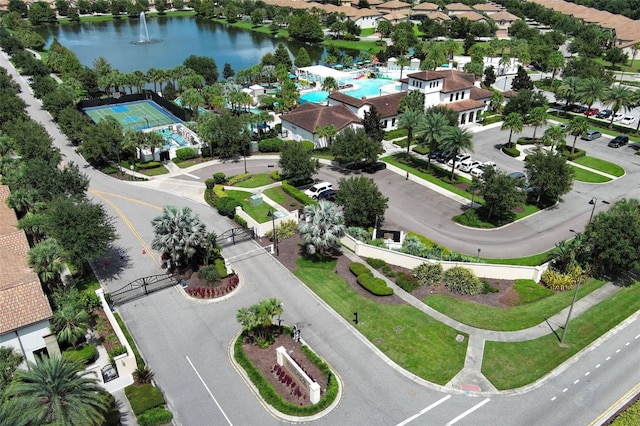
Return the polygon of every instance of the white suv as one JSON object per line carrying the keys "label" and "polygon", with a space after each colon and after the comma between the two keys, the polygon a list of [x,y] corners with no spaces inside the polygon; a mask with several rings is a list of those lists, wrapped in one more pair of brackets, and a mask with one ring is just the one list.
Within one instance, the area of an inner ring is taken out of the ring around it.
{"label": "white suv", "polygon": [[328,189],[333,189],[332,184],[328,182],[321,182],[316,184],[315,184],[306,190],[305,189],[304,194],[315,200],[316,200],[319,194],[324,191]]}

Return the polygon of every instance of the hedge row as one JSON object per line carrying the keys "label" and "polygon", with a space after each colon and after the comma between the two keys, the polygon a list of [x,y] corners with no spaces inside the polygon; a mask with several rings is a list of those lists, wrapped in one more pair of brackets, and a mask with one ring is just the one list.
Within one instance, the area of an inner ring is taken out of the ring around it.
{"label": "hedge row", "polygon": [[367,268],[364,264],[356,262],[352,262],[349,267],[350,271],[356,276],[359,276],[363,274],[367,274],[371,276],[373,276],[373,275],[369,268]]}
{"label": "hedge row", "polygon": [[371,275],[366,274],[362,274],[357,277],[357,280],[360,285],[371,293],[377,296],[387,296],[393,294],[393,289],[388,287],[383,279],[379,278],[375,278]]}
{"label": "hedge row", "polygon": [[317,204],[316,202],[306,195],[304,193],[288,183],[285,179],[282,184],[283,191],[288,194],[296,200],[304,205]]}
{"label": "hedge row", "polygon": [[495,116],[491,116],[483,118],[482,123],[484,126],[502,121],[503,119],[501,115],[493,115]]}
{"label": "hedge row", "polygon": [[572,153],[570,148],[566,148],[568,149],[563,150],[562,154],[567,160],[572,161],[582,157],[586,156],[586,151],[581,149],[576,148],[574,153]]}
{"label": "hedge row", "polygon": [[[304,406],[297,405],[284,400],[271,384],[265,379],[257,368],[253,364],[246,355],[242,348],[243,336],[240,336],[236,341],[234,347],[234,358],[243,368],[265,402],[284,414],[298,416],[310,416],[318,413],[324,410],[334,401],[337,396],[338,391],[337,380],[332,380],[325,393],[317,404]],[[330,371],[326,365],[324,367],[316,363],[317,357],[309,357],[323,372]]]}
{"label": "hedge row", "polygon": [[413,151],[419,154],[424,155],[428,154],[430,151],[428,146],[424,145],[417,145],[413,147],[412,150]]}
{"label": "hedge row", "polygon": [[281,151],[281,147],[283,142],[282,139],[276,138],[272,138],[270,139],[264,139],[258,143],[258,150],[261,152],[277,152]]}
{"label": "hedge row", "polygon": [[144,360],[140,354],[136,345],[134,341],[119,314],[114,312],[113,314],[126,339],[133,351],[134,355],[136,359],[137,367],[140,368],[145,366]]}
{"label": "hedge row", "polygon": [[157,388],[150,384],[143,384],[141,385],[130,385],[125,388],[125,393],[131,405],[133,412],[137,416],[148,410],[164,405],[165,401],[161,393]]}
{"label": "hedge row", "polygon": [[519,156],[520,155],[520,151],[517,148],[513,147],[509,147],[508,144],[504,144],[502,148],[502,152],[514,158]]}
{"label": "hedge row", "polygon": [[234,221],[244,228],[248,228],[248,224],[246,220],[241,217],[237,214],[234,214]]}
{"label": "hedge row", "polygon": [[64,351],[63,355],[65,359],[76,362],[83,365],[87,365],[94,361],[97,357],[97,353],[96,348],[94,344],[87,344],[78,349],[73,349],[71,348]]}

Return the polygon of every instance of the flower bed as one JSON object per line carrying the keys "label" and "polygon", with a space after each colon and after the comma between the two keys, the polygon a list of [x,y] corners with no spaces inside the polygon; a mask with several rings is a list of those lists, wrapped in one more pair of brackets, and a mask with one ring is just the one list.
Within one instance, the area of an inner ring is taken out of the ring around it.
{"label": "flower bed", "polygon": [[193,297],[205,299],[221,297],[233,291],[239,285],[239,279],[237,275],[233,275],[221,280],[220,285],[210,286],[204,286],[200,285],[192,287],[190,286],[186,288],[188,294]]}

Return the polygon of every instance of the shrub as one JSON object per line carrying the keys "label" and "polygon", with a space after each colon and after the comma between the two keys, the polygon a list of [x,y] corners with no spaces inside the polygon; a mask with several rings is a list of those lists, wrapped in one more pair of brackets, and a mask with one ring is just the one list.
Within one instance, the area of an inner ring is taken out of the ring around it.
{"label": "shrub", "polygon": [[349,267],[350,271],[356,276],[361,276],[359,275],[366,274],[372,276],[373,276],[372,272],[364,264],[356,262],[352,262]]}
{"label": "shrub", "polygon": [[443,277],[447,289],[455,293],[466,295],[474,295],[480,293],[483,287],[482,283],[470,269],[458,266],[450,269],[444,272]]}
{"label": "shrub", "polygon": [[282,180],[282,176],[280,175],[279,170],[275,170],[271,172],[270,177],[272,180],[277,181],[278,181]]}
{"label": "shrub", "polygon": [[376,269],[379,269],[387,265],[386,261],[382,260],[383,259],[371,258],[367,258],[366,261],[370,266]]}
{"label": "shrub", "polygon": [[315,149],[315,143],[309,140],[303,140],[301,143],[304,149],[308,150],[306,151],[311,151]]}
{"label": "shrub", "polygon": [[63,355],[66,360],[77,362],[83,365],[88,365],[96,359],[97,353],[95,345],[91,344],[87,344],[77,349],[70,348],[64,351]]}
{"label": "shrub", "polygon": [[396,284],[404,290],[410,293],[416,289],[421,285],[416,278],[412,274],[406,273],[399,273],[396,279]]}
{"label": "shrub", "polygon": [[215,180],[210,178],[205,180],[205,185],[207,190],[212,190],[214,187],[216,182],[215,181]]}
{"label": "shrub", "polygon": [[372,232],[371,232],[366,229],[359,227],[352,226],[347,228],[346,232],[351,236],[356,239],[360,241],[369,243],[371,240],[372,236]]}
{"label": "shrub", "polygon": [[264,139],[258,143],[258,150],[261,152],[279,152],[283,143],[282,139],[276,138],[272,138],[270,139]]}
{"label": "shrub", "polygon": [[360,285],[371,293],[378,296],[387,296],[393,294],[393,289],[388,287],[383,279],[375,278],[369,274],[364,273],[357,276],[357,280]]}
{"label": "shrub", "polygon": [[238,215],[239,214],[234,214],[234,219],[236,222],[237,223],[244,228],[247,228],[248,226],[247,221],[243,218]]}
{"label": "shrub", "polygon": [[567,160],[572,161],[582,157],[586,156],[586,152],[587,151],[576,148],[574,153],[572,153],[570,148],[566,148],[568,149],[563,150],[562,154]]}
{"label": "shrub", "polygon": [[481,280],[483,287],[481,293],[483,294],[496,293],[500,290],[494,287],[486,281],[485,280]]}
{"label": "shrub", "polygon": [[306,195],[304,193],[288,183],[285,179],[282,184],[283,191],[301,203],[305,205],[316,204],[316,202]]}
{"label": "shrub", "polygon": [[152,370],[147,366],[139,366],[133,373],[134,380],[137,385],[146,384],[150,384],[153,378],[154,374]]}
{"label": "shrub", "polygon": [[222,172],[218,172],[213,174],[213,178],[216,184],[224,184],[227,182],[227,178],[225,174]]}
{"label": "shrub", "polygon": [[[292,237],[298,233],[298,224],[293,220],[289,220],[280,223],[276,228],[277,237],[279,241]],[[273,232],[274,231],[270,230],[265,233],[265,237],[266,237],[273,241]]]}
{"label": "shrub", "polygon": [[387,277],[391,278],[395,277],[396,274],[394,270],[388,265],[384,265],[381,269],[382,273]]}
{"label": "shrub", "polygon": [[224,259],[218,258],[214,260],[214,265],[220,278],[226,278],[228,274]]}
{"label": "shrub", "polygon": [[482,123],[482,125],[487,125],[499,122],[503,120],[502,116],[500,115],[495,115],[491,116],[488,116],[483,118]]}
{"label": "shrub", "polygon": [[126,347],[120,345],[110,350],[108,354],[110,359],[110,362],[113,363],[115,358],[120,355],[128,353]]}
{"label": "shrub", "polygon": [[236,208],[239,204],[235,199],[229,197],[219,198],[216,203],[216,207],[219,214],[223,216],[228,216],[226,217],[232,218],[235,216],[235,212]]}
{"label": "shrub", "polygon": [[150,384],[144,384],[139,386],[133,385],[127,386],[125,389],[125,393],[131,405],[133,411],[137,416],[146,411],[156,407],[162,406],[165,402],[163,396],[157,388]]}
{"label": "shrub", "polygon": [[240,182],[250,179],[252,175],[249,173],[242,173],[244,174],[239,174],[228,178],[227,185],[232,186]]}
{"label": "shrub", "polygon": [[181,148],[177,150],[176,151],[176,159],[179,161],[184,161],[192,159],[198,157],[198,153],[196,149],[187,147],[185,148]]}
{"label": "shrub", "polygon": [[216,265],[209,265],[202,268],[198,271],[198,277],[204,281],[209,285],[213,285],[220,281],[221,277],[218,270]]}
{"label": "shrub", "polygon": [[413,147],[412,150],[413,151],[419,154],[424,155],[428,154],[430,151],[427,145],[417,145]]}
{"label": "shrub", "polygon": [[101,391],[100,394],[106,402],[107,410],[105,414],[105,422],[102,424],[105,426],[120,426],[121,422],[120,413],[113,395],[106,391]]}
{"label": "shrub", "polygon": [[126,326],[117,312],[114,312],[114,316],[127,341],[132,349],[135,357],[138,368],[145,365],[144,361],[139,352],[136,345],[131,336]]}
{"label": "shrub", "polygon": [[159,162],[154,161],[150,161],[145,163],[140,163],[136,164],[136,166],[137,168],[142,170],[151,169],[155,168],[162,167],[162,164]]}
{"label": "shrub", "polygon": [[443,273],[443,269],[441,263],[435,263],[427,262],[429,263],[424,263],[414,268],[413,272],[417,280],[420,285],[436,286],[442,281]]}
{"label": "shrub", "polygon": [[221,185],[215,185],[213,189],[214,196],[218,198],[222,198],[227,197],[227,194],[226,194],[223,186]]}
{"label": "shrub", "polygon": [[547,287],[555,291],[565,291],[574,287],[578,280],[581,280],[584,272],[580,266],[574,265],[565,273],[560,272],[552,268],[548,268],[542,275],[541,280]]}
{"label": "shrub", "polygon": [[543,143],[543,139],[541,138],[525,137],[521,137],[517,139],[517,145],[522,145],[541,144]]}
{"label": "shrub", "polygon": [[170,423],[173,418],[173,414],[169,411],[162,407],[158,407],[146,411],[140,415],[137,419],[139,426],[153,426],[165,424]]}
{"label": "shrub", "polygon": [[520,155],[520,151],[515,147],[509,147],[508,144],[504,144],[502,148],[502,152],[514,158],[519,156]]}

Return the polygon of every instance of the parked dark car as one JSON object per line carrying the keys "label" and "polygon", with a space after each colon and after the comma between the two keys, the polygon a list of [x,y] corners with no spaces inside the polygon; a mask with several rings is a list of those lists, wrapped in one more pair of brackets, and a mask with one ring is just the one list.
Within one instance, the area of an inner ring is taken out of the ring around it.
{"label": "parked dark car", "polygon": [[603,119],[608,119],[612,114],[612,110],[608,109],[603,109],[605,110],[602,110],[596,114],[596,118]]}
{"label": "parked dark car", "polygon": [[333,201],[335,200],[336,192],[334,189],[325,189],[324,191],[320,192],[317,196],[317,200],[322,200]]}
{"label": "parked dark car", "polygon": [[608,144],[608,146],[614,148],[618,148],[622,146],[627,145],[629,141],[629,137],[626,135],[620,135],[611,140]]}
{"label": "parked dark car", "polygon": [[437,158],[437,161],[441,163],[445,163],[445,164],[455,156],[452,153],[444,152]]}
{"label": "parked dark car", "polygon": [[570,111],[576,113],[582,114],[586,112],[587,111],[587,107],[579,105],[574,105],[570,107]]}
{"label": "parked dark car", "polygon": [[387,165],[386,163],[381,161],[378,161],[374,163],[369,165],[364,168],[365,172],[370,173],[374,173],[378,171],[386,169]]}
{"label": "parked dark car", "polygon": [[428,158],[434,160],[436,160],[443,152],[440,150],[435,150],[428,153]]}

